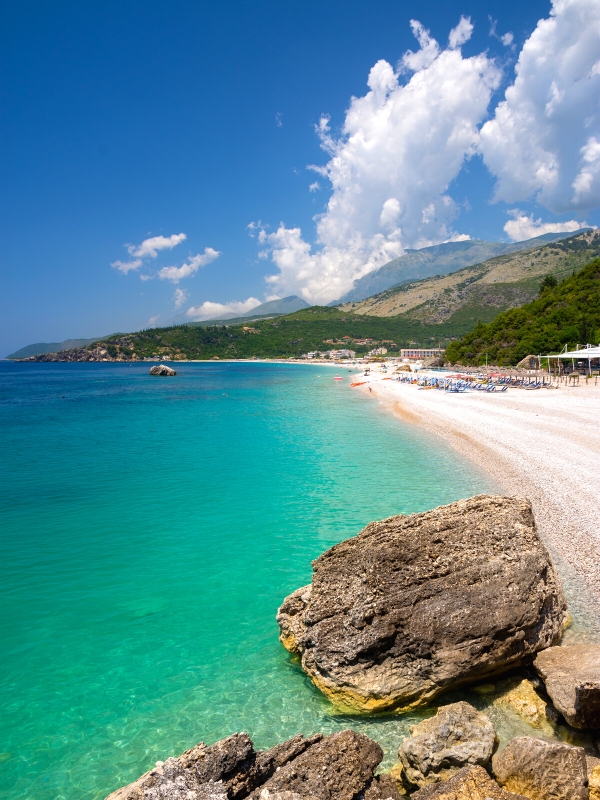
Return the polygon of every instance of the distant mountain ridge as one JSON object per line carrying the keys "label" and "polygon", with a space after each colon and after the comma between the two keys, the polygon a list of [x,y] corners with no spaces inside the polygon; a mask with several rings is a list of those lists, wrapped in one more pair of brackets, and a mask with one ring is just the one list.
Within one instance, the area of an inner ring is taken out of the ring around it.
{"label": "distant mountain ridge", "polygon": [[517,252],[495,257],[452,273],[403,283],[390,288],[363,301],[337,305],[342,312],[383,317],[399,316],[426,324],[449,324],[461,328],[465,325],[474,327],[478,321],[489,322],[502,311],[531,302],[538,294],[541,278],[550,274],[561,280],[600,255],[600,231],[589,230],[564,239]]}
{"label": "distant mountain ridge", "polygon": [[282,315],[292,313],[310,307],[306,301],[295,295],[264,302],[241,315],[229,312],[210,319],[199,321],[190,322],[187,318],[186,314],[181,314],[176,317],[172,324],[185,324],[206,326],[225,321],[242,320],[246,318],[254,318],[263,317],[267,315]]}
{"label": "distant mountain ridge", "polygon": [[525,241],[512,243],[489,242],[484,240],[470,240],[458,242],[449,242],[408,252],[377,270],[355,281],[354,287],[339,300],[331,303],[332,306],[344,303],[359,302],[399,284],[440,275],[445,275],[488,260],[494,257],[529,249],[574,235],[578,231],[554,234],[545,234]]}
{"label": "distant mountain ridge", "polygon": [[83,347],[109,337],[103,337],[97,337],[86,339],[69,339],[61,342],[47,343],[42,342],[28,345],[7,356],[6,359],[19,359],[42,354],[49,353],[60,352],[66,350]]}
{"label": "distant mountain ridge", "polygon": [[[183,313],[169,324],[173,325],[182,324],[208,326],[226,321],[233,322],[242,322],[247,319],[250,321],[272,315],[276,316],[288,314],[310,307],[308,303],[296,295],[265,302],[241,315],[230,312],[213,319],[200,322],[189,322]],[[24,347],[7,356],[6,359],[21,359],[33,356],[65,351],[80,348],[109,338],[120,334],[110,334],[109,336],[97,337],[86,339],[69,339],[62,342],[50,343],[35,343]]]}

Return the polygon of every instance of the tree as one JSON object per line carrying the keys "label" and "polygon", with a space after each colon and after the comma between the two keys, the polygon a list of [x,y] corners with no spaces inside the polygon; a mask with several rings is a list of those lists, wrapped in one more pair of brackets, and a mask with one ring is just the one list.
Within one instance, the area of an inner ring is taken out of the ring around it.
{"label": "tree", "polygon": [[553,275],[547,274],[543,279],[540,285],[540,295],[545,291],[549,289],[554,289],[558,285],[558,281]]}

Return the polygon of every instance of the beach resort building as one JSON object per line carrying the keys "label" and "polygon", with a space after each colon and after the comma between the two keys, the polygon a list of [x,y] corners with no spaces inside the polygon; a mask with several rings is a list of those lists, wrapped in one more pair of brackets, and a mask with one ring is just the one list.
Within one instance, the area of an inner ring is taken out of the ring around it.
{"label": "beach resort building", "polygon": [[412,360],[420,360],[426,358],[430,358],[443,355],[444,350],[440,348],[403,348],[401,351],[401,358]]}

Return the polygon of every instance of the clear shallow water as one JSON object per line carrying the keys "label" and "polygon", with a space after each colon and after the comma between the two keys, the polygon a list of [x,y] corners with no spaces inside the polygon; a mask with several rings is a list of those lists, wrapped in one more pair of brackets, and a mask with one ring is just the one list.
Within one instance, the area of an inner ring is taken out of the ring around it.
{"label": "clear shallow water", "polygon": [[0,568],[0,730],[0,797],[66,800],[101,798],[155,763],[204,739],[208,744],[239,729],[250,733],[257,747],[268,747],[296,733],[328,732],[350,726],[379,740],[390,759],[415,717],[358,718],[339,715],[312,686],[278,642],[275,611],[286,593],[310,581],[310,561],[333,544],[358,532],[367,522],[396,513],[421,511],[496,487],[439,441],[400,423],[349,389],[348,371],[342,384],[334,383],[332,369],[308,366],[244,364],[184,364],[175,379],[149,378],[147,365],[77,364],[20,365],[0,364],[0,529],[2,537]]}

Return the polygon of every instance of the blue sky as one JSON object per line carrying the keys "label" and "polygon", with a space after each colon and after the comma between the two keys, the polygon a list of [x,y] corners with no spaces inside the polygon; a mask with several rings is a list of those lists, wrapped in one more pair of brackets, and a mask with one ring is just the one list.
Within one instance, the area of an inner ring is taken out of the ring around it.
{"label": "blue sky", "polygon": [[[370,2],[170,2],[34,3],[25,1],[4,8],[2,30],[1,212],[3,248],[0,301],[0,356],[30,342],[99,335],[168,322],[182,312],[195,319],[220,310],[246,308],[269,297],[300,293],[311,302],[327,302],[343,293],[355,278],[409,248],[463,236],[508,241],[545,231],[545,224],[580,222],[600,225],[600,13],[595,0],[556,0],[552,17],[549,2]],[[518,58],[522,83],[512,87]],[[499,108],[509,87],[508,105]]]}

